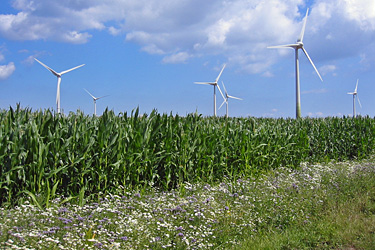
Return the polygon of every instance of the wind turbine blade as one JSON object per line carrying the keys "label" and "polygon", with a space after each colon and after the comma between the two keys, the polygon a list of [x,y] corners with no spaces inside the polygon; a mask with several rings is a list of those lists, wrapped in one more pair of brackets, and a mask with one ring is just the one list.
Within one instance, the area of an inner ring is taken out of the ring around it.
{"label": "wind turbine blade", "polygon": [[224,64],[222,69],[217,78],[216,79],[215,83],[217,83],[223,71],[226,66],[226,64]]}
{"label": "wind turbine blade", "polygon": [[354,93],[357,93],[358,83],[359,83],[359,79],[357,79],[356,87]]}
{"label": "wind turbine blade", "polygon": [[306,16],[305,15],[303,26],[299,37],[297,41],[298,42],[302,42],[303,40],[305,29],[308,15],[309,9],[307,9]]}
{"label": "wind turbine blade", "polygon": [[48,70],[56,76],[58,77],[61,75],[55,71],[51,68],[44,64],[40,61],[38,59],[34,58],[35,60]]}
{"label": "wind turbine blade", "polygon": [[110,95],[104,95],[106,96],[102,96],[95,99],[98,100],[105,97],[108,97]]}
{"label": "wind turbine blade", "polygon": [[294,48],[300,46],[297,44],[287,44],[285,45],[270,46],[266,47],[270,49],[277,48]]}
{"label": "wind turbine blade", "polygon": [[219,109],[224,105],[225,102],[226,104],[227,100],[225,98],[223,102],[220,106]]}
{"label": "wind turbine blade", "polygon": [[68,70],[61,72],[60,75],[62,75],[69,72],[81,67],[85,65],[86,64],[82,64],[82,65],[77,66]]}
{"label": "wind turbine blade", "polygon": [[357,99],[360,106],[362,108],[361,102],[360,101],[358,96],[357,94]]}
{"label": "wind turbine blade", "polygon": [[323,83],[323,80],[320,74],[315,66],[313,62],[309,56],[306,50],[302,47],[302,49],[305,54],[313,67],[321,80]]}
{"label": "wind turbine blade", "polygon": [[96,97],[92,95],[89,91],[84,88],[85,91],[94,99],[96,99]]}
{"label": "wind turbine blade", "polygon": [[244,100],[243,99],[236,97],[228,95],[228,99],[229,98],[240,100]]}
{"label": "wind turbine blade", "polygon": [[228,94],[223,81],[222,82],[222,83],[225,93],[226,96],[228,96]]}
{"label": "wind turbine blade", "polygon": [[225,98],[221,90],[219,85],[217,85],[218,89],[221,94],[221,95],[224,99],[225,101]]}
{"label": "wind turbine blade", "polygon": [[193,82],[196,84],[210,85],[216,85],[216,83],[214,82]]}

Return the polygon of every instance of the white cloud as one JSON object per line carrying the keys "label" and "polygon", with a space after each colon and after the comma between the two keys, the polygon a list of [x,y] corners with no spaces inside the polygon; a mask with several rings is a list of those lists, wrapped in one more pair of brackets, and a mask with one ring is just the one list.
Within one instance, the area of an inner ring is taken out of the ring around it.
{"label": "white cloud", "polygon": [[190,57],[190,55],[188,53],[184,52],[178,52],[180,53],[176,53],[169,56],[164,57],[163,59],[163,63],[182,63],[187,61]]}
{"label": "white cloud", "polygon": [[4,80],[11,76],[15,70],[16,68],[13,62],[11,62],[7,65],[0,65],[0,80]]}
{"label": "white cloud", "polygon": [[[295,42],[300,31],[304,14],[299,11],[305,8],[305,0],[233,0],[229,1],[173,0],[109,0],[105,1],[95,0],[78,1],[22,0],[13,0],[13,7],[18,10],[18,14],[0,15],[0,36],[15,40],[53,40],[70,43],[88,43],[94,30],[106,30],[112,35],[125,34],[125,41],[139,44],[142,50],[151,54],[163,55],[163,62],[184,62],[190,58],[203,55],[222,55],[231,63],[247,73],[271,76],[270,68],[281,56],[290,55],[287,50],[267,51],[266,46]],[[367,64],[374,63],[375,52],[370,54],[367,49],[375,45],[375,2],[371,0],[316,0],[310,9],[304,42],[309,54],[318,66],[321,62],[363,54]],[[336,71],[329,67],[325,69],[330,73]]]}
{"label": "white cloud", "polygon": [[32,56],[28,56],[22,63],[26,64],[27,65],[33,65],[33,64],[35,60],[33,59],[37,57]]}
{"label": "white cloud", "polygon": [[[70,11],[54,6],[45,6],[45,3],[40,3],[36,5],[31,10],[29,7],[22,5],[28,1],[15,1],[17,3],[13,5],[23,9],[15,15],[0,15],[0,35],[13,40],[31,40],[48,39],[71,43],[85,43],[92,36],[86,32],[81,32],[78,30],[91,29],[99,29],[105,26],[101,26],[94,22],[90,25],[88,24],[90,19],[79,13],[74,14],[74,11]],[[46,7],[57,8],[50,11],[45,9]]]}
{"label": "white cloud", "polygon": [[35,51],[31,53],[30,51],[23,49],[25,50],[21,50],[17,52],[19,53],[26,54],[32,54],[27,57],[27,58],[22,61],[22,65],[23,64],[30,66],[33,65],[36,61],[35,62],[34,58],[38,58],[44,55],[49,54],[45,51]]}
{"label": "white cloud", "polygon": [[76,31],[69,31],[71,32],[67,32],[62,35],[61,38],[64,42],[75,43],[79,44],[86,43],[91,36],[90,34],[86,33],[80,33]]}
{"label": "white cloud", "polygon": [[[306,38],[308,42],[304,40],[305,44],[309,43],[312,52],[315,59],[326,61],[336,59],[346,58],[360,55],[361,53],[368,54],[368,49],[373,47],[375,43],[373,38],[375,34],[375,2],[371,0],[338,0],[332,1],[318,0],[313,7],[308,22],[307,29],[308,37]],[[311,33],[309,33],[309,28]]]}
{"label": "white cloud", "polygon": [[364,30],[375,30],[375,1],[371,0],[344,0],[343,3],[343,8],[349,20],[353,20],[358,23],[359,27]]}
{"label": "white cloud", "polygon": [[217,46],[223,46],[226,41],[228,33],[234,24],[235,23],[231,21],[233,20],[225,20],[221,19],[212,26],[214,27],[209,27],[208,31],[207,32],[207,43],[208,45]]}
{"label": "white cloud", "polygon": [[324,76],[324,75],[328,75],[326,74],[333,72],[331,73],[335,76],[336,75],[335,70],[336,72],[337,68],[335,65],[325,65],[319,68],[319,72]]}
{"label": "white cloud", "polygon": [[36,9],[36,6],[34,1],[22,0],[16,0],[15,2],[14,0],[12,4],[14,8],[19,9],[28,10],[32,11]]}
{"label": "white cloud", "polygon": [[111,35],[116,36],[120,34],[121,33],[121,29],[116,28],[112,26],[108,27],[108,30]]}
{"label": "white cloud", "polygon": [[274,76],[271,72],[267,71],[263,73],[262,76],[267,77],[273,77]]}

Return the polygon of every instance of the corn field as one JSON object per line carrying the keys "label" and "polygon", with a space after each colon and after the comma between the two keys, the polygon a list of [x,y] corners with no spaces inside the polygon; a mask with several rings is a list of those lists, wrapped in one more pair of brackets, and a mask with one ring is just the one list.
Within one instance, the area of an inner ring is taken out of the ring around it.
{"label": "corn field", "polygon": [[[106,110],[101,117],[89,116],[79,111],[65,116],[56,114],[49,110],[32,111],[28,109],[23,109],[19,106],[0,111],[0,205],[13,204],[25,197],[30,197],[41,206],[48,206],[48,201],[58,195],[81,198],[114,192],[121,186],[129,189],[149,187],[158,187],[162,189],[170,189],[187,182],[195,183],[200,182],[214,183],[226,178],[244,178],[279,166],[296,167],[302,162],[319,162],[333,160],[342,160],[367,157],[374,151],[375,119],[366,117],[283,119],[257,118],[228,118],[203,117],[197,114],[189,114],[183,117],[176,115],[160,114],[155,110],[148,114],[140,115],[138,109],[132,111],[130,115],[123,113],[117,115],[112,111]],[[38,197],[43,196],[43,203]]]}

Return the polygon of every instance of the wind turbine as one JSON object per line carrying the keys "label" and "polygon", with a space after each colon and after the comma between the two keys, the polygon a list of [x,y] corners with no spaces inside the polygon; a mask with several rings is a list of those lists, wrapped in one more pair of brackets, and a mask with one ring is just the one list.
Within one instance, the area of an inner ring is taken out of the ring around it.
{"label": "wind turbine", "polygon": [[84,89],[93,99],[94,103],[94,114],[96,117],[96,101],[100,99],[109,96],[107,95],[99,97],[96,97],[91,94],[88,90]]}
{"label": "wind turbine", "polygon": [[296,81],[296,117],[299,118],[301,117],[301,113],[300,94],[300,90],[299,69],[299,65],[298,50],[301,49],[304,53],[308,59],[318,75],[322,82],[323,80],[317,69],[314,64],[307,52],[303,46],[303,40],[308,13],[309,9],[308,8],[306,14],[301,33],[296,43],[294,44],[290,44],[284,45],[267,47],[270,48],[291,48],[295,49],[295,61]]}
{"label": "wind turbine", "polygon": [[60,87],[61,79],[62,75],[69,72],[81,67],[85,65],[85,64],[80,65],[65,71],[63,71],[59,73],[55,71],[35,58],[34,58],[35,60],[47,69],[53,74],[57,77],[58,81],[57,82],[57,92],[56,96],[57,112],[60,113]]}
{"label": "wind turbine", "polygon": [[357,79],[356,87],[355,88],[354,92],[348,92],[347,94],[353,95],[353,117],[356,117],[355,100],[356,96],[358,101],[358,102],[361,108],[362,108],[358,95],[357,91],[359,79]]}
{"label": "wind turbine", "polygon": [[223,97],[224,98],[223,94],[218,84],[217,84],[220,77],[223,71],[226,66],[226,64],[224,64],[223,67],[220,72],[218,76],[214,82],[195,82],[195,84],[201,84],[212,85],[214,88],[214,115],[216,118],[216,86],[217,86],[220,92]]}
{"label": "wind turbine", "polygon": [[229,95],[228,94],[223,81],[222,82],[225,93],[225,95],[223,103],[220,105],[219,109],[224,105],[222,104],[226,103],[226,116],[228,119],[229,114],[228,113],[228,102],[229,98],[240,100],[243,100],[240,98]]}

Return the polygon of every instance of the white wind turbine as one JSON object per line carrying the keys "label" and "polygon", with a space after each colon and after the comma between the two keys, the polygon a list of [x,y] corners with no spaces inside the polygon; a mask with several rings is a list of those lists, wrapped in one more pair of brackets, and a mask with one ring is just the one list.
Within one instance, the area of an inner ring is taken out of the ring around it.
{"label": "white wind turbine", "polygon": [[85,65],[86,64],[83,64],[65,71],[63,71],[59,73],[55,71],[35,58],[34,58],[35,60],[47,69],[53,74],[57,77],[58,81],[57,82],[57,92],[56,96],[57,112],[60,113],[60,87],[61,79],[62,75],[69,72],[81,67]]}
{"label": "white wind turbine", "polygon": [[109,96],[107,95],[99,97],[96,97],[91,94],[88,90],[84,89],[93,99],[94,105],[94,114],[96,117],[96,101],[100,99]]}
{"label": "white wind turbine", "polygon": [[306,14],[301,33],[296,43],[294,44],[290,44],[284,45],[267,47],[270,48],[291,48],[295,49],[295,61],[296,81],[296,117],[299,118],[301,117],[301,113],[300,94],[300,90],[299,69],[299,65],[298,50],[301,49],[304,53],[308,59],[318,75],[322,82],[323,80],[317,69],[314,64],[307,52],[303,46],[303,40],[308,13],[309,9],[308,8]]}
{"label": "white wind turbine", "polygon": [[220,105],[219,110],[223,105],[225,102],[226,104],[226,115],[227,119],[229,117],[228,108],[228,102],[229,98],[240,100],[242,100],[241,98],[235,97],[228,94],[223,81],[222,82],[225,93],[225,96],[223,96],[224,99],[223,103]]}
{"label": "white wind turbine", "polygon": [[358,101],[358,102],[361,108],[362,108],[358,95],[358,93],[357,92],[359,79],[357,79],[356,87],[355,88],[354,92],[348,92],[347,94],[353,95],[353,117],[356,117],[355,100],[356,96]]}
{"label": "white wind turbine", "polygon": [[214,82],[195,82],[195,84],[203,84],[210,85],[214,86],[214,116],[216,116],[216,86],[217,86],[222,96],[224,97],[222,92],[218,84],[217,84],[220,77],[223,71],[226,66],[226,64],[224,64],[223,67],[218,76]]}

